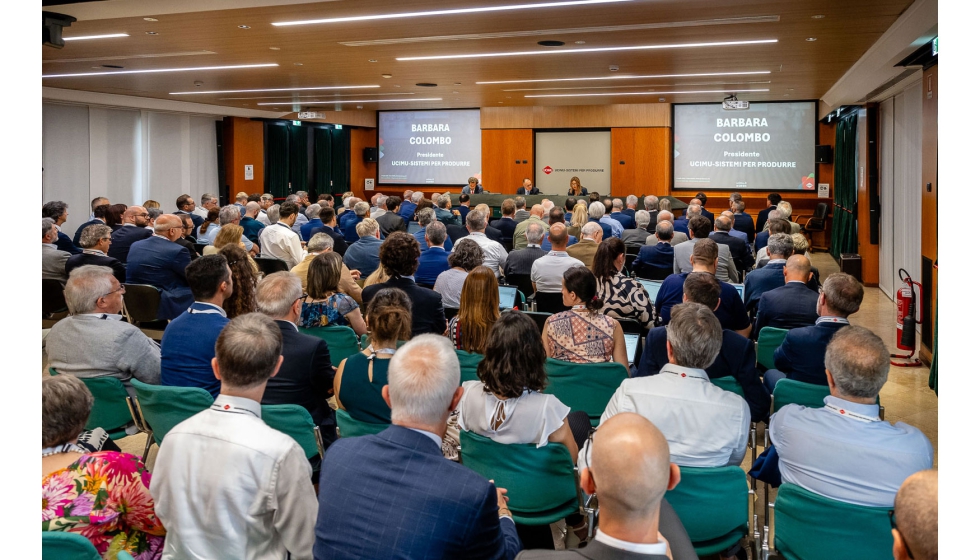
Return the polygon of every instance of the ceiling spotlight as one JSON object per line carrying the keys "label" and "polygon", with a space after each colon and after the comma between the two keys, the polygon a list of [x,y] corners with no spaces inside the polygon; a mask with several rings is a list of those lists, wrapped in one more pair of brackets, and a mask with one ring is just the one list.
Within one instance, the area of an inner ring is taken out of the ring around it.
{"label": "ceiling spotlight", "polygon": [[813,37],[810,37],[805,40],[808,42],[812,42],[817,41],[817,38]]}
{"label": "ceiling spotlight", "polygon": [[659,102],[663,103],[664,102],[667,100],[663,97],[660,97],[659,100]]}
{"label": "ceiling spotlight", "polygon": [[822,15],[814,15],[810,17],[813,19],[822,19],[826,16]]}
{"label": "ceiling spotlight", "polygon": [[303,66],[303,63],[299,62],[293,62],[294,66]]}
{"label": "ceiling spotlight", "polygon": [[416,86],[421,87],[437,87],[437,84],[433,83],[423,82],[421,82],[416,84]]}
{"label": "ceiling spotlight", "polygon": [[453,94],[457,94],[460,92],[456,91],[452,91]]}
{"label": "ceiling spotlight", "polygon": [[618,71],[619,69],[618,65],[612,65],[609,67],[609,71],[614,72]]}
{"label": "ceiling spotlight", "polygon": [[204,84],[204,82],[199,80],[198,81],[194,81],[193,84],[197,87],[202,87]]}
{"label": "ceiling spotlight", "polygon": [[158,35],[158,33],[153,31],[148,31],[144,33],[148,35]]}
{"label": "ceiling spotlight", "polygon": [[247,25],[239,25],[238,28],[243,29],[251,29],[251,27]]}
{"label": "ceiling spotlight", "polygon": [[356,108],[359,109],[363,109],[363,105],[357,105]]}
{"label": "ceiling spotlight", "polygon": [[455,86],[461,85],[461,82],[454,82],[453,85],[457,85]]}
{"label": "ceiling spotlight", "polygon": [[277,51],[281,49],[278,47],[270,47],[270,51],[271,50]]}
{"label": "ceiling spotlight", "polygon": [[582,40],[578,40],[580,41],[575,41],[575,44],[579,45],[586,44],[586,41]]}
{"label": "ceiling spotlight", "polygon": [[401,86],[396,84],[397,85],[395,85],[392,87],[398,88],[402,87]]}
{"label": "ceiling spotlight", "polygon": [[373,63],[375,63],[379,61],[376,59],[369,59],[368,62]]}
{"label": "ceiling spotlight", "polygon": [[160,21],[156,18],[148,17],[144,17],[143,20],[149,22],[155,22]]}
{"label": "ceiling spotlight", "polygon": [[392,77],[392,74],[389,73],[386,73],[382,74],[383,79],[384,78],[389,79]]}

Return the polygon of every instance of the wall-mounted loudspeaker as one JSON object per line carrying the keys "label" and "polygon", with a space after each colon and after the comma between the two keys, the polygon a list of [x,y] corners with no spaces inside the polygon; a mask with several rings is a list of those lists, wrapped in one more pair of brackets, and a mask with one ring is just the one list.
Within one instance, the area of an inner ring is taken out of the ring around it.
{"label": "wall-mounted loudspeaker", "polygon": [[817,163],[833,163],[833,147],[828,145],[817,145],[815,148],[815,158]]}
{"label": "wall-mounted loudspeaker", "polygon": [[375,147],[365,147],[363,150],[363,159],[365,163],[376,163],[378,160],[378,149]]}

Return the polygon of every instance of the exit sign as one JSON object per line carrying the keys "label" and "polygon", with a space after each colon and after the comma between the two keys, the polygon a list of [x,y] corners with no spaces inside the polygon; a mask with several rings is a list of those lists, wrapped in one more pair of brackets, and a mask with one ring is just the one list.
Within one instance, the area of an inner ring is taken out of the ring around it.
{"label": "exit sign", "polygon": [[298,119],[325,119],[325,113],[321,112],[299,112],[297,116]]}

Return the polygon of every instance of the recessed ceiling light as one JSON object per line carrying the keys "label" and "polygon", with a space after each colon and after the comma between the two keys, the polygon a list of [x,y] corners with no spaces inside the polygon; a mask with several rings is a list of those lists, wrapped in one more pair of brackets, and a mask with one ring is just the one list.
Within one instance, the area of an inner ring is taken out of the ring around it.
{"label": "recessed ceiling light", "polygon": [[503,101],[498,101],[499,104],[503,104]]}
{"label": "recessed ceiling light", "polygon": [[559,94],[549,94],[525,95],[524,98],[542,98],[565,97],[585,97],[608,96],[641,95],[648,95],[657,94],[662,95],[669,94],[673,95],[682,94],[712,94],[735,93],[769,92],[769,89],[743,89],[741,90],[714,90],[692,91],[671,91],[649,92],[608,93]]}
{"label": "recessed ceiling light", "polygon": [[416,86],[421,87],[437,87],[437,84],[433,83],[423,82],[421,82],[416,84]]}
{"label": "recessed ceiling light", "polygon": [[795,91],[795,89],[793,88],[787,88],[787,91]]}
{"label": "recessed ceiling light", "polygon": [[482,13],[500,11],[507,11],[587,5],[626,2],[630,2],[634,0],[572,0],[568,1],[559,1],[534,4],[522,4],[453,9],[368,15],[333,18],[279,22],[271,23],[275,26],[288,26],[312,24],[337,23],[390,19],[445,15],[451,15],[471,13]]}
{"label": "recessed ceiling light", "polygon": [[119,38],[120,37],[129,37],[128,33],[114,33],[112,34],[93,35],[87,36],[64,37],[62,38],[66,41],[91,40],[96,39]]}
{"label": "recessed ceiling light", "polygon": [[452,91],[453,94],[457,94],[460,92],[456,91]]}
{"label": "recessed ceiling light", "polygon": [[771,74],[771,71],[745,71],[740,72],[701,73],[683,74],[655,75],[613,75],[597,77],[587,77],[543,79],[512,80],[476,82],[476,84],[503,84],[526,83],[535,83],[577,81],[604,80],[641,79],[704,77],[746,75]]}
{"label": "recessed ceiling light", "polygon": [[813,19],[822,19],[826,16],[822,15],[814,15],[810,17]]}
{"label": "recessed ceiling light", "polygon": [[145,34],[150,35],[158,35],[158,33],[153,31],[146,31]]}
{"label": "recessed ceiling light", "polygon": [[396,84],[397,85],[395,85],[392,87],[398,88],[402,87],[401,86]]}
{"label": "recessed ceiling light", "polygon": [[789,96],[788,92],[787,94],[783,94],[784,97],[789,97]]}
{"label": "recessed ceiling light", "polygon": [[337,90],[363,88],[379,88],[379,85],[356,85],[354,86],[334,86],[286,88],[247,89],[239,90],[192,91],[172,92],[169,95],[213,94],[240,93],[274,92],[287,91],[333,90]]}
{"label": "recessed ceiling light", "polygon": [[385,73],[386,74],[382,74],[382,78],[390,79],[392,76],[391,74]]}
{"label": "recessed ceiling light", "polygon": [[146,21],[151,22],[155,22],[160,21],[156,18],[148,17],[144,17],[143,20]]}
{"label": "recessed ceiling light", "polygon": [[543,40],[536,43],[541,46],[552,47],[557,47],[566,45],[564,41],[552,40]]}
{"label": "recessed ceiling light", "polygon": [[575,44],[579,45],[586,44],[586,41],[582,40],[578,40],[580,41],[575,41]]}
{"label": "recessed ceiling light", "polygon": [[368,62],[373,63],[375,63],[379,61],[376,59],[369,59]]}
{"label": "recessed ceiling light", "polygon": [[462,83],[460,82],[454,82],[453,85],[459,86],[457,85],[462,85]]}
{"label": "recessed ceiling light", "polygon": [[279,66],[275,63],[266,63],[264,64],[255,64],[201,67],[173,68],[154,69],[132,70],[109,72],[79,73],[63,74],[42,75],[42,78],[56,78],[77,77],[130,74],[149,73],[163,73],[193,71],[241,69],[272,67]]}
{"label": "recessed ceiling light", "polygon": [[480,58],[518,56],[566,54],[623,51],[671,49],[680,48],[713,47],[777,43],[778,39],[764,39],[762,40],[730,41],[718,42],[669,44],[655,45],[639,45],[635,46],[571,49],[542,50],[538,51],[525,51],[444,55],[409,57],[397,57],[397,61],[411,61]]}
{"label": "recessed ceiling light", "polygon": [[510,96],[504,96],[508,99],[509,99],[512,97]]}
{"label": "recessed ceiling light", "polygon": [[327,98],[356,97],[368,95],[379,96],[388,96],[415,95],[415,92],[407,92],[403,94],[399,92],[381,93],[359,92],[355,93],[342,94],[338,93],[315,95],[284,95],[262,96],[238,97],[221,97],[217,99],[222,100],[285,100],[296,101],[304,99],[309,99],[315,101],[323,101]]}
{"label": "recessed ceiling light", "polygon": [[810,37],[805,40],[808,42],[812,42],[817,41],[817,38],[813,37]]}
{"label": "recessed ceiling light", "polygon": [[239,25],[238,28],[243,29],[251,29],[251,27],[247,25]]}
{"label": "recessed ceiling light", "polygon": [[294,62],[293,65],[296,66],[303,66],[303,63],[299,62]]}
{"label": "recessed ceiling light", "polygon": [[279,51],[280,49],[280,47],[270,47],[270,50]]}
{"label": "recessed ceiling light", "polygon": [[[401,102],[439,101],[443,98],[407,98],[405,99],[376,99],[354,100],[341,100],[319,101],[303,101],[301,105],[339,104],[340,103],[378,103]],[[272,102],[268,103],[257,103],[258,106],[277,106],[288,105],[288,102]]]}

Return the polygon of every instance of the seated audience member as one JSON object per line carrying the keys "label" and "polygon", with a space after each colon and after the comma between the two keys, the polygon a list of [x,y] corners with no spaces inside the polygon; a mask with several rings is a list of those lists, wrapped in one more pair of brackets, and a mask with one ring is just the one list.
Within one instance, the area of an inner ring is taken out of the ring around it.
{"label": "seated audience member", "polygon": [[438,196],[435,201],[435,218],[445,225],[462,225],[462,223],[459,210],[451,210],[451,196],[447,193]]}
{"label": "seated audience member", "polygon": [[[709,238],[711,231],[711,222],[701,216],[693,216],[688,230],[692,237],[687,241],[674,246],[674,273],[687,273],[694,269],[691,260],[694,247],[698,240]],[[739,280],[738,270],[730,249],[727,245],[716,243],[718,247],[718,263],[716,267],[716,275],[721,282],[735,282]],[[676,220],[674,224],[675,232],[678,227]]]}
{"label": "seated audience member", "polygon": [[243,228],[243,233],[246,238],[253,243],[259,243],[259,238],[261,231],[267,226],[257,219],[261,209],[260,203],[252,201],[247,203],[245,207],[245,213],[238,224]]}
{"label": "seated audience member", "polygon": [[256,311],[256,285],[258,281],[258,272],[248,253],[242,247],[238,244],[227,244],[220,249],[219,253],[225,257],[232,272],[232,280],[234,288],[232,295],[223,301],[223,308],[226,312],[229,319]]}
{"label": "seated audience member", "polygon": [[641,247],[633,265],[633,269],[638,277],[651,278],[658,272],[673,272],[674,264],[674,250],[671,240],[674,236],[674,232],[672,222],[664,220],[657,224],[655,237],[659,241],[655,244],[650,244],[647,240],[646,245]]}
{"label": "seated audience member", "polygon": [[[49,333],[42,341],[50,366],[62,374],[72,374],[79,378],[114,377],[120,380],[133,395],[128,382],[132,377],[149,384],[160,384],[161,362],[160,348],[134,325],[122,320],[123,295],[125,289],[106,266],[83,265],[73,270],[65,289],[65,299],[71,314],[53,325]],[[89,226],[104,228],[108,226]]]}
{"label": "seated audience member", "polygon": [[[309,220],[303,212],[309,203],[308,198],[304,191],[298,191],[295,193],[287,196],[283,204],[292,203],[296,205],[297,209],[296,218],[291,227],[292,231],[299,236],[301,231],[302,226],[306,224]],[[301,202],[304,198],[307,202],[305,203]],[[299,196],[301,193],[303,196]]]}
{"label": "seated audience member", "polygon": [[450,268],[438,276],[434,285],[433,290],[441,296],[443,307],[459,309],[461,293],[467,274],[478,266],[482,266],[483,258],[483,252],[475,241],[467,239],[465,243],[460,243],[448,257],[448,263]]}
{"label": "seated audience member", "polygon": [[487,223],[487,215],[483,212],[479,210],[473,210],[468,213],[466,219],[466,225],[469,235],[457,240],[454,246],[466,238],[476,242],[480,246],[484,256],[483,261],[483,265],[499,276],[506,262],[508,254],[505,248],[498,242],[492,240],[487,237],[485,230]]}
{"label": "seated audience member", "polygon": [[58,230],[54,221],[50,218],[42,218],[42,279],[52,279],[57,280],[63,284],[67,281],[68,275],[66,271],[66,266],[72,254],[58,249],[55,243],[57,239]]}
{"label": "seated audience member", "polygon": [[[324,225],[321,227],[312,229],[310,239],[318,233],[323,233],[333,239],[332,251],[343,257],[345,255],[348,245],[345,240],[343,235],[338,226],[337,221],[337,215],[334,209],[328,206],[321,207],[319,218]],[[306,248],[309,250],[308,243]]]}
{"label": "seated audience member", "polygon": [[670,238],[669,242],[672,247],[680,244],[689,240],[688,234],[690,230],[678,231],[672,212],[668,210],[663,210],[657,213],[657,220],[656,224],[652,223],[653,228],[650,235],[646,238],[646,245],[655,245],[661,241],[656,234],[656,228],[660,223],[665,221],[671,224],[672,237]]}
{"label": "seated audience member", "polygon": [[635,228],[626,229],[623,233],[622,239],[628,246],[635,247],[641,247],[645,245],[646,241],[650,234],[647,230],[650,222],[650,213],[645,210],[640,210],[635,212]]}
{"label": "seated audience member", "polygon": [[530,214],[526,207],[526,199],[522,196],[517,196],[513,199],[515,203],[515,212],[514,216],[515,222],[520,223],[530,218]]}
{"label": "seated audience member", "polygon": [[467,184],[462,188],[461,193],[469,195],[470,194],[482,194],[484,191],[482,185],[479,185],[479,180],[475,177],[470,177]]}
{"label": "seated audience member", "polygon": [[581,227],[581,235],[580,242],[572,246],[567,246],[567,251],[569,255],[582,262],[584,266],[591,267],[596,253],[598,249],[598,245],[606,236],[603,235],[603,231],[599,223],[591,221]]}
{"label": "seated audience member", "polygon": [[321,435],[330,442],[334,439],[335,429],[334,413],[327,403],[333,391],[334,370],[327,345],[323,339],[298,332],[297,326],[303,306],[303,291],[299,278],[287,272],[278,272],[265,277],[259,283],[255,296],[258,311],[274,320],[282,336],[282,363],[277,374],[269,380],[261,400],[261,404],[296,404],[304,407],[310,414],[315,424],[321,427]]}
{"label": "seated audience member", "polygon": [[346,411],[356,421],[379,424],[391,424],[391,409],[382,397],[382,388],[388,384],[388,369],[389,361],[395,352],[399,341],[406,341],[411,338],[412,304],[405,292],[396,288],[381,288],[367,306],[367,323],[369,330],[370,345],[365,349],[342,360],[338,367],[333,383],[333,390],[339,408]]}
{"label": "seated audience member", "polygon": [[[72,240],[72,244],[78,247],[81,247],[80,243],[81,235],[85,228],[92,225],[106,225],[106,215],[109,210],[110,206],[107,202],[93,208],[93,214],[91,220],[82,224],[77,228]],[[99,200],[106,200],[101,198]]]}
{"label": "seated audience member", "polygon": [[589,221],[588,216],[587,207],[584,202],[576,202],[576,203],[572,210],[570,219],[567,219],[569,235],[573,235],[578,238],[582,237],[581,232],[582,227]]}
{"label": "seated audience member", "polygon": [[785,200],[781,200],[777,205],[777,208],[785,219],[789,220],[791,225],[791,234],[801,233],[801,225],[792,219],[793,209],[791,203]]}
{"label": "seated audience member", "polygon": [[537,223],[531,223],[525,230],[525,235],[528,243],[524,249],[515,250],[509,253],[504,268],[504,274],[507,279],[515,275],[530,275],[532,268],[534,262],[548,254],[548,251],[543,250],[542,245],[545,230]]}
{"label": "seated audience member", "polygon": [[654,327],[655,312],[652,303],[643,287],[639,283],[622,272],[625,265],[625,256],[626,246],[620,239],[610,238],[600,244],[594,260],[592,270],[598,281],[597,297],[602,303],[601,313],[616,319],[625,319],[635,321],[646,327]]}
{"label": "seated audience member", "polygon": [[139,457],[115,451],[91,452],[76,444],[78,437],[83,431],[94,403],[93,395],[80,380],[71,375],[44,377],[42,381],[42,531],[56,531],[77,534],[89,540],[100,557],[114,557],[117,552],[126,552],[140,558],[160,559],[166,530],[154,510],[154,500],[149,488],[150,474]]}
{"label": "seated audience member", "polygon": [[817,305],[818,294],[806,285],[811,275],[809,260],[801,255],[794,255],[788,258],[783,270],[786,283],[782,286],[767,292],[760,297],[752,338],[757,338],[761,329],[767,326],[789,329],[814,325],[818,318]]}
{"label": "seated audience member", "polygon": [[388,196],[385,202],[386,213],[378,217],[377,220],[383,236],[386,237],[391,233],[397,231],[407,232],[407,225],[405,221],[399,214],[400,206],[402,202],[400,198],[396,196]]}
{"label": "seated audience member", "polygon": [[824,400],[826,407],[810,408],[793,404],[786,405],[771,417],[769,427],[774,452],[778,454],[779,475],[783,483],[791,483],[830,499],[868,507],[892,507],[896,493],[906,477],[920,470],[931,468],[933,461],[933,448],[928,438],[917,429],[902,422],[894,424],[879,419],[878,393],[887,380],[890,363],[889,351],[879,337],[864,327],[847,326],[836,333],[828,346],[824,360],[830,393]]}
{"label": "seated audience member", "polygon": [[775,210],[778,204],[782,199],[780,193],[770,193],[767,197],[768,206],[759,212],[756,221],[756,232],[757,234],[763,231],[767,223],[771,218],[771,212]]}
{"label": "seated audience member", "polygon": [[628,358],[626,354],[624,333],[619,322],[600,313],[603,303],[597,296],[596,279],[592,272],[584,267],[572,267],[565,271],[562,284],[563,304],[573,309],[549,316],[543,330],[542,339],[548,356],[560,360],[577,363],[618,362],[628,369]]}
{"label": "seated audience member", "polygon": [[268,215],[268,209],[274,205],[274,196],[270,193],[265,193],[259,196],[260,211],[256,219],[264,225],[269,226],[273,224]]}
{"label": "seated audience member", "polygon": [[[589,222],[599,225],[602,231],[602,240],[613,236],[613,229],[610,224],[602,221],[606,218],[604,205],[597,200],[590,203],[587,210],[588,210]],[[614,220],[608,220],[614,222],[621,227],[619,223]]]}
{"label": "seated audience member", "polygon": [[784,269],[787,259],[793,255],[794,251],[792,239],[788,234],[778,233],[769,237],[765,251],[769,257],[767,264],[749,272],[745,279],[745,303],[747,309],[754,310],[763,294],[785,284]]}
{"label": "seated audience member", "polygon": [[204,255],[215,254],[223,247],[230,244],[244,248],[244,243],[241,241],[244,230],[240,225],[230,223],[221,227],[215,235],[210,245],[204,247],[203,251]]}
{"label": "seated audience member", "polygon": [[636,196],[631,194],[626,197],[626,206],[623,210],[623,214],[624,214],[635,220],[635,215],[637,210],[636,207],[640,200]]}
{"label": "seated audience member", "polygon": [[211,209],[219,208],[219,200],[217,196],[211,193],[204,193],[201,197],[201,204],[195,208],[193,212],[202,218],[206,218],[210,212]]}
{"label": "seated audience member", "polygon": [[[230,225],[239,226],[242,216],[239,211],[238,204],[223,206],[219,212],[219,225],[218,229],[210,229],[207,237],[199,240],[200,242],[213,245],[217,236],[222,229]],[[258,254],[259,250],[255,246],[244,234],[244,229],[238,238],[243,243],[245,250],[254,254]]]}
{"label": "seated audience member", "polygon": [[424,240],[426,249],[421,252],[418,269],[415,274],[416,281],[421,284],[433,287],[439,275],[449,269],[448,259],[450,254],[443,248],[447,237],[445,226],[440,222],[436,221],[429,224],[424,231]]}
{"label": "seated audience member", "polygon": [[779,379],[784,378],[821,385],[828,384],[823,361],[827,346],[836,332],[849,325],[848,317],[858,311],[863,300],[864,291],[861,283],[851,275],[844,273],[836,273],[831,275],[824,281],[822,293],[817,296],[817,317],[815,325],[790,329],[782,343],[776,350],[773,355],[775,368],[767,371],[764,377],[764,384],[771,394]]}
{"label": "seated audience member", "polygon": [[517,224],[514,219],[514,215],[516,211],[516,207],[513,199],[507,197],[501,204],[501,218],[493,221],[489,224],[500,231],[503,238],[513,240],[514,234]]}
{"label": "seated audience member", "polygon": [[42,218],[48,218],[53,219],[57,230],[57,238],[53,243],[56,245],[57,249],[72,254],[78,254],[82,251],[72,243],[72,239],[61,231],[61,225],[64,224],[68,217],[68,205],[61,201],[53,201],[44,204],[42,208]]}
{"label": "seated audience member", "polygon": [[273,206],[268,210],[270,221],[276,218],[272,225],[268,226],[262,230],[259,241],[262,257],[277,258],[286,262],[287,268],[291,268],[297,265],[303,258],[301,241],[299,235],[291,229],[296,223],[299,212],[298,206],[291,202],[283,202],[275,212]]}
{"label": "seated audience member", "polygon": [[742,232],[746,234],[747,241],[749,244],[753,243],[756,233],[756,227],[751,215],[745,213],[745,202],[740,199],[732,202],[733,220],[733,230]]}
{"label": "seated audience member", "polygon": [[187,249],[192,260],[201,256],[195,247],[196,239],[192,236],[195,228],[191,217],[196,215],[183,213],[185,214],[175,214],[181,219],[182,227],[181,236],[175,242]]}
{"label": "seated audience member", "polygon": [[412,303],[412,336],[428,333],[442,334],[446,332],[446,320],[443,309],[443,302],[439,294],[432,290],[418,286],[413,276],[417,268],[420,254],[419,245],[412,236],[404,232],[394,232],[380,245],[380,266],[389,277],[388,281],[363,288],[362,296],[365,304],[369,303],[372,296],[383,288],[398,288],[407,294]]}
{"label": "seated audience member", "polygon": [[674,306],[673,318],[666,328],[668,363],[655,375],[625,380],[614,394],[601,418],[601,424],[620,412],[637,412],[661,429],[670,445],[671,462],[688,467],[716,467],[740,464],[745,454],[750,421],[750,409],[745,400],[735,393],[720,388],[709,382],[705,369],[715,362],[723,343],[723,331],[720,323],[708,307],[698,303],[689,302]]}
{"label": "seated audience member", "polygon": [[729,217],[722,215],[717,218],[714,222],[715,230],[708,236],[721,245],[725,245],[729,248],[733,262],[734,262],[738,271],[743,272],[752,268],[754,263],[751,251],[745,241],[730,234],[732,222]]}
{"label": "seated audience member", "polygon": [[568,238],[567,231],[563,224],[555,224],[550,227],[548,235],[552,245],[552,250],[545,255],[532,262],[530,271],[532,286],[535,292],[548,293],[560,293],[565,272],[572,267],[585,266],[582,261],[571,256],[567,251],[566,247]]}
{"label": "seated audience member", "polygon": [[[276,375],[283,362],[283,336],[275,321],[258,312],[236,317],[225,326],[216,340],[212,364],[214,377],[220,380],[220,393],[212,406],[175,426],[168,434],[157,455],[151,489],[159,518],[168,531],[163,553],[169,558],[311,558],[317,496],[311,482],[312,469],[301,446],[290,436],[267,426],[262,419],[261,401],[269,379]],[[204,512],[221,512],[217,517]],[[195,264],[213,257],[201,257]]]}
{"label": "seated audience member", "polygon": [[811,263],[811,276],[806,285],[813,291],[818,292],[820,287],[819,276],[819,270],[812,265],[812,256],[809,251],[810,244],[806,237],[801,233],[796,233],[791,235],[794,249],[794,254],[805,256]]}
{"label": "seated audience member", "polygon": [[770,261],[770,257],[765,249],[767,248],[768,240],[773,235],[781,233],[789,235],[791,230],[790,224],[787,220],[781,219],[774,219],[770,221],[769,229],[756,235],[756,244],[760,244],[760,236],[766,241],[762,244],[762,248],[757,251],[755,269],[763,267]]}
{"label": "seated audience member", "polygon": [[314,229],[323,227],[324,223],[320,219],[319,215],[322,207],[318,204],[312,204],[305,208],[304,213],[308,220],[300,228],[301,241],[307,242],[311,236]]}
{"label": "seated audience member", "polygon": [[[318,560],[343,556],[353,558],[513,558],[522,547],[506,502],[505,489],[497,489],[485,478],[464,466],[445,459],[440,449],[450,413],[456,409],[462,394],[458,360],[448,340],[442,336],[422,335],[406,343],[390,360],[387,385],[382,388],[382,397],[390,405],[392,425],[379,434],[337,440],[324,456],[319,489],[322,499],[316,525],[314,555]],[[373,488],[368,497],[363,490]]]}
{"label": "seated audience member", "polygon": [[220,228],[218,221],[220,212],[220,208],[211,208],[207,213],[201,225],[195,228],[196,238],[199,243],[207,244],[212,235],[216,235],[215,231]]}
{"label": "seated audience member", "polygon": [[517,224],[514,230],[513,239],[513,249],[517,250],[525,248],[527,244],[526,229],[532,223],[538,223],[545,231],[550,225],[544,221],[545,212],[542,205],[533,205],[527,217],[523,220],[517,219]]}
{"label": "seated audience member", "polygon": [[167,325],[161,343],[161,384],[167,386],[202,387],[216,397],[220,388],[220,383],[211,370],[211,361],[214,356],[214,348],[218,335],[228,322],[227,314],[221,305],[234,293],[232,274],[226,258],[220,254],[201,257],[188,265],[186,269],[186,277],[195,301],[186,311]]}
{"label": "seated audience member", "polygon": [[483,266],[478,266],[467,275],[462,289],[458,314],[449,321],[447,334],[456,349],[478,354],[484,354],[488,335],[491,329],[500,316],[498,284],[496,277],[491,270]]}
{"label": "seated audience member", "polygon": [[[310,239],[306,248],[308,253],[300,263],[293,267],[290,271],[301,279],[302,289],[306,292],[308,281],[308,273],[310,265],[317,256],[324,253],[335,253],[343,257],[332,248],[336,246],[330,244],[337,242],[336,238],[332,238],[328,233],[323,231],[315,233]],[[343,262],[337,290],[350,296],[359,304],[361,303],[361,287],[357,285],[356,280],[360,277],[360,273],[351,271]]]}
{"label": "seated audience member", "polygon": [[[769,394],[763,386],[756,369],[756,355],[753,342],[741,335],[728,329],[723,329],[721,349],[717,357],[705,370],[710,380],[729,376],[734,377],[741,387],[746,401],[749,406],[752,421],[764,421],[768,418],[771,402]],[[721,283],[708,272],[691,272],[684,281],[683,302],[699,303],[714,311],[721,305]],[[668,339],[666,327],[656,327],[648,333],[645,346],[634,377],[657,375],[669,362],[666,345]]]}
{"label": "seated audience member", "polygon": [[[720,282],[721,290],[721,303],[714,312],[724,329],[728,329],[748,338],[753,329],[741,298],[735,287],[726,282]],[[673,306],[683,302],[683,286],[689,273],[672,274],[663,281],[655,300],[655,307],[663,325],[667,325],[671,319],[671,310]],[[711,239],[698,239],[693,248],[693,253],[690,258],[693,268],[692,272],[707,272],[717,276],[716,271],[720,246]]]}
{"label": "seated audience member", "polygon": [[709,219],[710,222],[714,223],[715,219],[715,215],[706,209],[707,199],[705,193],[699,191],[695,197],[699,202],[702,209],[701,211],[701,215]]}
{"label": "seated audience member", "polygon": [[380,238],[380,230],[376,221],[371,218],[366,218],[357,223],[356,228],[359,236],[357,240],[349,245],[343,259],[350,270],[358,270],[362,276],[367,276],[373,273],[380,265],[379,253],[382,242]]}
{"label": "seated audience member", "polygon": [[148,207],[147,210],[148,216],[149,214],[147,229],[152,230],[154,226],[156,219],[162,215],[163,211],[158,207]]}
{"label": "seated audience member", "polygon": [[123,263],[127,263],[130,248],[136,242],[153,236],[153,231],[147,229],[149,214],[142,206],[129,206],[122,215],[122,226],[112,233],[112,242],[107,255],[116,259]]}
{"label": "seated audience member", "polygon": [[183,225],[181,220],[172,214],[165,214],[158,218],[154,226],[154,234],[150,237],[132,244],[127,267],[127,284],[150,284],[162,291],[157,317],[161,319],[168,320],[177,317],[192,303],[194,299],[185,277],[185,268],[191,261],[189,251],[174,241],[182,234]]}
{"label": "seated audience member", "polygon": [[302,302],[299,326],[306,328],[337,326],[349,326],[359,336],[367,332],[358,304],[351,296],[339,291],[339,281],[343,274],[343,264],[339,255],[329,252],[323,252],[316,256],[309,265],[306,290],[309,295],[300,298]]}
{"label": "seated audience member", "polygon": [[99,223],[100,224],[87,226],[80,237],[79,243],[83,250],[81,254],[73,255],[65,262],[64,269],[66,274],[70,275],[71,271],[79,267],[87,265],[105,266],[111,268],[114,276],[120,282],[126,282],[126,267],[116,259],[106,256],[108,250],[111,243],[111,235],[112,231],[110,227]]}
{"label": "seated audience member", "polygon": [[[568,234],[568,241],[566,247],[570,247],[578,243],[578,238],[568,233],[568,229],[563,217],[563,214],[560,208],[554,207],[549,212],[549,218],[548,223],[550,228],[551,225],[560,224],[566,226],[566,231]],[[552,245],[546,235],[542,242],[542,249],[547,252],[552,251]]]}
{"label": "seated audience member", "polygon": [[516,192],[516,194],[521,195],[539,195],[540,191],[538,187],[532,186],[532,181],[528,178],[524,178],[521,185]]}
{"label": "seated audience member", "polygon": [[[679,231],[686,232],[692,229],[690,225],[690,221],[693,220],[694,216],[701,216],[701,207],[699,203],[695,203],[693,202],[689,205],[683,218],[677,218],[673,220],[673,223],[675,231]],[[712,224],[711,219],[707,223]]]}
{"label": "seated audience member", "polygon": [[181,194],[176,200],[175,205],[177,209],[173,214],[180,216],[186,215],[190,217],[193,225],[199,225],[203,222],[204,216],[199,215],[196,211],[197,206],[193,198],[187,194]]}
{"label": "seated audience member", "polygon": [[121,227],[123,222],[122,217],[128,207],[124,204],[115,204],[110,206],[106,213],[106,225],[110,226],[114,232]]}
{"label": "seated audience member", "polygon": [[359,221],[365,217],[370,210],[370,204],[367,204],[363,207],[364,215],[359,217],[355,211],[356,204],[363,201],[355,197],[352,196],[344,200],[344,205],[347,210],[338,217],[338,224],[346,239],[347,227],[352,221]]}
{"label": "seated audience member", "polygon": [[[467,215],[471,208],[470,205],[470,197],[468,192],[462,192],[458,198],[459,204],[454,210],[456,210],[460,212],[461,219],[465,222],[466,215]],[[466,188],[464,186],[464,191]]]}
{"label": "seated audience member", "polygon": [[369,217],[376,220],[387,212],[385,204],[388,196],[378,193],[377,193],[371,197],[371,207],[369,213]]}
{"label": "seated audience member", "polygon": [[[609,198],[604,198],[602,202],[603,215],[599,220],[600,224],[608,225],[611,228],[612,236],[620,238],[625,228],[618,220],[612,218],[611,214],[613,207],[613,203]],[[604,235],[604,239],[609,237]]]}
{"label": "seated audience member", "polygon": [[[790,222],[780,209],[776,208],[771,212],[765,229],[757,235],[754,242],[756,251],[758,252],[764,249],[767,244],[769,236],[776,233],[783,233],[792,234],[792,226]],[[785,222],[779,229],[773,230],[774,224],[780,221]]]}
{"label": "seated audience member", "polygon": [[[749,250],[750,254],[753,253],[751,245],[748,241],[748,235],[744,232],[737,230],[733,226],[728,232],[731,236],[739,239],[744,242]],[[719,217],[724,217],[728,219],[730,223],[734,224],[734,213],[730,210],[724,210],[719,215]],[[752,256],[753,262],[754,260],[754,256]]]}
{"label": "seated audience member", "polygon": [[406,223],[413,221],[418,202],[423,198],[424,193],[419,192],[415,193],[407,189],[404,194],[404,199],[399,209],[398,213]]}
{"label": "seated audience member", "polygon": [[[435,213],[433,208],[425,205],[427,201],[423,200],[420,204],[420,208],[418,212],[418,224],[421,229],[413,234],[420,246],[427,246],[425,236],[428,225],[439,221],[435,219]],[[448,252],[453,251],[453,244],[447,235],[443,243],[443,248]]]}
{"label": "seated audience member", "polygon": [[[487,225],[485,227],[484,232],[487,237],[492,240],[503,245],[504,237],[502,232],[498,229],[490,225],[490,219],[493,213],[488,204],[484,203],[476,205],[474,209],[480,211],[484,214]],[[508,239],[512,241],[512,235]],[[465,216],[464,218],[463,217],[465,223]]]}
{"label": "seated audience member", "polygon": [[612,206],[612,210],[609,217],[619,222],[623,228],[623,232],[636,227],[636,223],[633,217],[625,213],[622,199],[617,198],[611,201]]}
{"label": "seated audience member", "polygon": [[908,477],[899,489],[895,497],[894,514],[892,518],[893,555],[896,560],[938,560],[938,519],[939,515],[938,496],[938,470],[930,469],[918,472]]}

